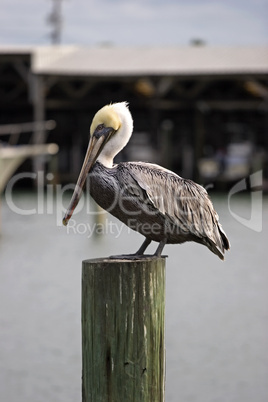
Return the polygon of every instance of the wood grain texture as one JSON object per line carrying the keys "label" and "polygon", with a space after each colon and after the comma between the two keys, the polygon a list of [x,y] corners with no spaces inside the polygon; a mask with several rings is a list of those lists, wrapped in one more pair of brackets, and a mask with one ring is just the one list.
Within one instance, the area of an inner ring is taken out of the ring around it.
{"label": "wood grain texture", "polygon": [[83,402],[117,402],[121,401],[136,402],[164,402],[165,367],[165,258],[149,258],[134,261],[126,260],[112,260],[104,259],[84,261],[82,271],[82,396]]}

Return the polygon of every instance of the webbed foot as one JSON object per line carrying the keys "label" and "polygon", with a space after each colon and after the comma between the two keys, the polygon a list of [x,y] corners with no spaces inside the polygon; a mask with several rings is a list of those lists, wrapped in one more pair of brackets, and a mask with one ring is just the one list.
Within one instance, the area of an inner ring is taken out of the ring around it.
{"label": "webbed foot", "polygon": [[137,260],[146,259],[154,257],[157,257],[154,255],[150,255],[140,254],[142,255],[136,254],[128,254],[124,255],[125,254],[121,255],[115,255],[109,256],[109,259],[129,260],[133,260],[133,261]]}
{"label": "webbed foot", "polygon": [[131,261],[139,260],[157,258],[166,258],[169,256],[165,255],[159,256],[155,254],[144,254],[140,255],[136,254],[128,254],[124,255],[115,255],[107,257],[110,259],[121,260],[133,260]]}

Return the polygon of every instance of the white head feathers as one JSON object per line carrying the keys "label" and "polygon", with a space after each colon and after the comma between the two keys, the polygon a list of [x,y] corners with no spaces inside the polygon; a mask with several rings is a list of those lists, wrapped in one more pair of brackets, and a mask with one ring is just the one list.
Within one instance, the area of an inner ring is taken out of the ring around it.
{"label": "white head feathers", "polygon": [[102,124],[107,127],[111,127],[116,131],[105,145],[102,151],[97,160],[107,167],[112,167],[114,158],[125,146],[128,142],[132,134],[133,130],[133,120],[130,112],[128,108],[128,102],[119,102],[121,103],[116,103],[105,106],[99,110],[93,118],[90,130],[91,134],[92,135],[98,125]]}

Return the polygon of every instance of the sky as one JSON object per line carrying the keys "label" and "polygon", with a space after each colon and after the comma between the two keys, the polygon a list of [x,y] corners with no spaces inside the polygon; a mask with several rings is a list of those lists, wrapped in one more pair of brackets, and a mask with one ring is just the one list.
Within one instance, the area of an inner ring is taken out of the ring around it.
{"label": "sky", "polygon": [[[127,1],[119,0],[61,0],[62,29],[61,44],[90,45],[97,45],[107,43],[121,45],[187,45],[194,39],[200,39],[209,45],[233,46],[246,45],[268,45],[268,0],[230,0],[220,1],[198,0],[131,0]],[[48,16],[52,9],[53,0],[0,0],[0,45],[43,45],[51,43],[50,33],[52,29],[47,22]]]}

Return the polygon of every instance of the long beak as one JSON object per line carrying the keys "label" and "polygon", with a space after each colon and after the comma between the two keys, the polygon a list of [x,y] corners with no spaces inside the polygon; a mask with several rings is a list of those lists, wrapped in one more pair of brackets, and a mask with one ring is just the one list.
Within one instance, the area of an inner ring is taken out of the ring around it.
{"label": "long beak", "polygon": [[87,176],[95,162],[102,150],[105,144],[109,139],[112,134],[113,134],[114,130],[110,128],[105,128],[97,134],[93,134],[90,140],[84,161],[77,181],[74,192],[71,199],[69,206],[64,216],[63,221],[63,225],[67,226],[68,222],[72,215],[80,199]]}

